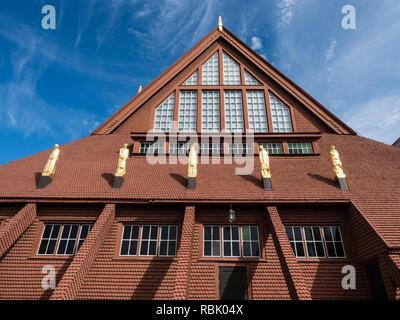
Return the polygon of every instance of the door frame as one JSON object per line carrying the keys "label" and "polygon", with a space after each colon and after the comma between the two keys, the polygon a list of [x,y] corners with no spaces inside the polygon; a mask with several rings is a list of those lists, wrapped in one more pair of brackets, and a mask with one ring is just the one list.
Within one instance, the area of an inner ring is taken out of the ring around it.
{"label": "door frame", "polygon": [[248,263],[232,262],[219,262],[221,263],[216,263],[214,267],[215,269],[215,300],[220,300],[220,275],[219,273],[220,267],[245,267],[246,269],[246,277],[248,296],[248,300],[253,300],[251,287],[250,274],[250,267]]}

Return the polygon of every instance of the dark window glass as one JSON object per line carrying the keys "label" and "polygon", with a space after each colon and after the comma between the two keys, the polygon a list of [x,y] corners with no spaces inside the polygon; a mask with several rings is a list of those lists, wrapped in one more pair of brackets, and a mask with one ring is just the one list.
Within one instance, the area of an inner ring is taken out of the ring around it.
{"label": "dark window glass", "polygon": [[132,256],[137,255],[137,250],[139,239],[139,231],[140,227],[135,225],[125,225],[124,227],[122,245],[121,243],[121,248],[120,255],[128,255]]}
{"label": "dark window glass", "polygon": [[162,256],[175,256],[176,252],[175,252],[177,237],[176,239],[177,231],[176,233],[177,226],[162,226],[161,229],[161,233],[160,250],[159,255]]}

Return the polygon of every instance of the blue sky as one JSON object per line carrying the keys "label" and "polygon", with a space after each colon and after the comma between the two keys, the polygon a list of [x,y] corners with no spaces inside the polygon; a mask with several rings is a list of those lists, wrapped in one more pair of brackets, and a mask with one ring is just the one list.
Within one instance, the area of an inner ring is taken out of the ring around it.
{"label": "blue sky", "polygon": [[[136,94],[140,84],[146,85],[174,62],[207,34],[217,25],[219,15],[223,15],[223,24],[329,109],[362,135],[391,145],[400,135],[400,0],[318,0],[208,1],[162,0],[152,1],[130,0],[45,0],[2,0],[0,14],[0,124],[1,164],[50,148],[56,143],[63,144],[88,135],[114,112]],[[352,5],[356,8],[357,30],[344,30],[341,25],[343,5]],[[41,28],[42,8],[47,3],[56,8],[56,30],[45,30]]]}

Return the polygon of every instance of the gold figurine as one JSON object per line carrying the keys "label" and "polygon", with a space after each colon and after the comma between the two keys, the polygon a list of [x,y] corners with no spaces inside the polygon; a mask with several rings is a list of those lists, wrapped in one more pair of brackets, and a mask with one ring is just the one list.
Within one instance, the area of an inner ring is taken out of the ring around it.
{"label": "gold figurine", "polygon": [[190,149],[189,155],[188,168],[188,177],[191,178],[195,178],[197,175],[197,153],[193,144]]}
{"label": "gold figurine", "polygon": [[265,150],[263,146],[259,146],[259,156],[261,168],[262,177],[265,178],[271,178],[270,166],[269,162],[269,158],[267,150]]}
{"label": "gold figurine", "polygon": [[223,17],[219,16],[218,27],[219,31],[222,32],[223,31],[222,18]]}
{"label": "gold figurine", "polygon": [[129,146],[125,143],[119,152],[119,156],[116,173],[115,174],[116,177],[121,177],[125,178],[126,172],[126,162],[129,155],[129,149],[126,147]]}
{"label": "gold figurine", "polygon": [[42,176],[47,176],[53,179],[54,177],[56,166],[57,160],[58,162],[60,152],[58,144],[55,144],[54,148],[50,154],[42,173]]}
{"label": "gold figurine", "polygon": [[330,156],[332,163],[332,168],[335,179],[344,178],[347,176],[344,173],[342,163],[340,159],[338,151],[334,148],[336,147],[332,145],[330,149]]}

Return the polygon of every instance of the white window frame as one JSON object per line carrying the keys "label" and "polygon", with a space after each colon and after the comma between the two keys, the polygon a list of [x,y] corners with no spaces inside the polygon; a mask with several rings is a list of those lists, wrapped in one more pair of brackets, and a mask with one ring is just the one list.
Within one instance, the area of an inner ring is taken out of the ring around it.
{"label": "white window frame", "polygon": [[[236,225],[232,226],[223,225],[225,226],[221,226],[220,232],[222,233],[222,245],[223,257],[229,257],[231,258],[240,257],[242,256],[241,239],[241,227]],[[231,239],[229,240],[225,240],[224,235],[224,228],[229,228],[230,230]],[[226,255],[224,245],[227,242],[229,242],[231,247],[231,253],[232,255]],[[239,255],[233,255],[233,245],[234,242],[239,244]],[[238,236],[239,239],[237,240],[233,240],[232,237],[232,230],[233,228],[237,228]]]}

